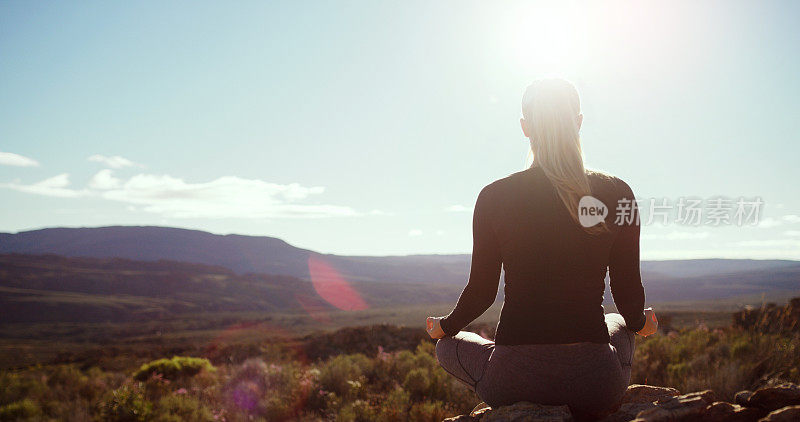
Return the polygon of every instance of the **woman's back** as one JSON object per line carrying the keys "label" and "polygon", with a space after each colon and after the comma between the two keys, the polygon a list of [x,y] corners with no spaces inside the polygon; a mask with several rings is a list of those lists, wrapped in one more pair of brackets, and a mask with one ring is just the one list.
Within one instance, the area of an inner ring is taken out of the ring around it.
{"label": "woman's back", "polygon": [[608,208],[605,220],[608,231],[597,234],[589,233],[576,223],[558,196],[556,190],[539,166],[535,166],[494,182],[482,190],[475,207],[473,260],[470,280],[454,310],[441,323],[445,333],[453,334],[481,314],[496,296],[500,263],[505,271],[505,299],[495,339],[497,344],[539,344],[584,342],[609,343],[609,338],[602,305],[606,271],[610,267],[612,291],[618,309],[630,327],[641,327],[644,323],[643,313],[644,295],[639,270],[638,220],[631,190],[621,179],[594,172],[587,172],[593,196]]}

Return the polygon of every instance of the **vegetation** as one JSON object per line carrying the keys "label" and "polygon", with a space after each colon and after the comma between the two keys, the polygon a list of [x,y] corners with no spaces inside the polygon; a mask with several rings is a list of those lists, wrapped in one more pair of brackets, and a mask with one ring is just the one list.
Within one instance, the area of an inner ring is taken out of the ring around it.
{"label": "vegetation", "polygon": [[732,401],[735,393],[745,389],[754,389],[780,379],[797,383],[800,381],[800,337],[797,333],[765,334],[728,328],[709,330],[706,326],[693,329],[684,329],[664,335],[657,335],[639,341],[634,360],[632,382],[675,387],[684,392],[713,389],[721,400]]}
{"label": "vegetation", "polygon": [[[253,420],[436,421],[469,411],[479,400],[475,394],[443,371],[436,362],[433,344],[420,325],[420,315],[443,315],[453,306],[440,298],[458,293],[459,286],[443,288],[418,304],[418,286],[354,285],[373,307],[356,311],[339,311],[303,300],[304,309],[292,309],[294,299],[314,296],[312,285],[282,276],[237,275],[218,267],[177,266],[164,262],[144,264],[121,260],[72,259],[45,256],[22,259],[7,257],[0,273],[0,410],[0,421],[11,420],[175,420]],[[786,308],[770,307],[738,314],[731,327],[731,314],[693,303],[658,306],[662,333],[646,339],[638,338],[632,382],[675,387],[683,391],[712,389],[729,402],[736,391],[758,387],[778,379],[800,382],[799,307],[790,303]],[[500,307],[495,303],[470,330],[491,338]],[[382,325],[362,326],[380,320]]]}
{"label": "vegetation", "polygon": [[[344,329],[333,335],[310,336],[302,346],[292,343],[230,346],[217,351],[211,359],[176,356],[170,359],[160,359],[122,370],[66,364],[44,365],[0,372],[0,420],[38,420],[42,419],[135,421],[140,420],[215,420],[238,421],[250,420],[439,421],[446,417],[468,412],[479,400],[476,395],[443,371],[435,360],[433,342],[418,338],[416,331],[387,326]],[[710,329],[701,326],[674,330],[645,339],[638,338],[632,382],[671,386],[683,391],[714,389],[722,399],[731,400],[736,391],[754,388],[779,379],[800,383],[800,335],[791,332],[764,334],[730,327]],[[318,343],[335,337],[339,339],[340,353],[330,347],[321,348]],[[376,339],[387,340],[387,346],[375,345]],[[378,334],[390,331],[391,337]],[[475,326],[477,332],[487,327]]]}
{"label": "vegetation", "polygon": [[142,365],[140,369],[133,374],[133,378],[140,381],[143,381],[152,376],[160,376],[167,380],[176,380],[182,378],[187,378],[195,375],[204,370],[212,372],[216,370],[207,359],[199,358],[174,356],[172,359],[161,359]]}
{"label": "vegetation", "polygon": [[39,418],[127,421],[146,420],[287,420],[294,419],[362,421],[380,420],[397,421],[438,421],[447,416],[470,410],[475,403],[474,395],[440,369],[434,355],[432,342],[425,341],[414,349],[391,352],[380,351],[371,357],[361,353],[337,355],[308,364],[268,354],[253,357],[240,363],[214,367],[205,359],[178,357],[150,362],[130,374],[106,371],[95,368],[82,370],[73,365],[40,366],[0,373],[0,420],[34,419]]}

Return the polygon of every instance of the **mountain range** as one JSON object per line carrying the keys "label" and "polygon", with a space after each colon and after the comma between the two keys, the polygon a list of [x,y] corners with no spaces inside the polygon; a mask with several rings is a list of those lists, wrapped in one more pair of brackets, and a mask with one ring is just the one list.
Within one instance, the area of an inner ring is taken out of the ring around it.
{"label": "mountain range", "polygon": [[[470,255],[349,256],[319,253],[293,246],[278,238],[261,236],[219,235],[196,230],[148,226],[113,226],[92,228],[52,228],[14,233],[0,233],[0,314],[3,321],[41,319],[102,319],[200,311],[284,311],[302,307],[310,309],[358,308],[409,304],[454,302],[468,278]],[[800,260],[697,259],[693,260],[642,261],[641,267],[648,303],[723,300],[764,295],[770,298],[787,298],[800,292]],[[614,303],[607,288],[605,304]]]}
{"label": "mountain range", "polygon": [[56,255],[0,254],[0,322],[116,322],[158,319],[187,314],[220,314],[234,312],[288,312],[303,311],[317,318],[327,318],[329,312],[336,310],[358,310],[451,301],[458,293],[458,285],[427,286],[413,283],[395,285],[386,283],[356,282],[338,283],[327,280],[316,282],[285,275],[253,274],[239,275],[224,267],[164,260],[154,261],[136,261],[120,258],[67,257]]}
{"label": "mountain range", "polygon": [[166,260],[223,266],[239,274],[253,273],[285,275],[309,279],[309,258],[313,257],[324,260],[339,271],[343,277],[351,281],[448,283],[463,284],[469,265],[469,255],[422,255],[377,257],[367,256],[347,256],[323,254],[293,246],[278,238],[263,236],[219,235],[201,231],[167,227],[141,226],[112,226],[93,228],[51,228],[15,233],[0,233],[0,253],[53,254],[71,257],[123,258],[144,261]]}

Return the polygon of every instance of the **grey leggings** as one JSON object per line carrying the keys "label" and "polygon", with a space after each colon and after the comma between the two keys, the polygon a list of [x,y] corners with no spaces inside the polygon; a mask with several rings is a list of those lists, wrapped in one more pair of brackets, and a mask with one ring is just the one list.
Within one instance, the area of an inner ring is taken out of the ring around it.
{"label": "grey leggings", "polygon": [[499,345],[474,333],[462,331],[455,336],[438,339],[436,346],[436,353],[439,363],[446,371],[465,384],[490,406],[494,407],[524,401],[542,404],[568,405],[577,416],[601,415],[617,407],[630,381],[632,360],[635,346],[634,333],[626,327],[622,315],[611,313],[605,316],[611,344],[592,343],[515,345]]}

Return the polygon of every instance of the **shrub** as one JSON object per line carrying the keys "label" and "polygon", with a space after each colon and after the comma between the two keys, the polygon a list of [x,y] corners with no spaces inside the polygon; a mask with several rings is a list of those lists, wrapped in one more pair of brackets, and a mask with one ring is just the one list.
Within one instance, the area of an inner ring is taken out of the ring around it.
{"label": "shrub", "polygon": [[262,390],[277,391],[287,394],[295,387],[301,370],[295,365],[290,363],[284,364],[266,363],[260,359],[248,359],[236,370],[231,381],[248,381],[256,383]]}
{"label": "shrub", "polygon": [[443,403],[439,401],[435,401],[433,402],[424,402],[413,405],[409,413],[409,421],[420,422],[439,422],[448,416],[448,411]]}
{"label": "shrub", "polygon": [[751,343],[744,339],[738,339],[730,348],[730,356],[735,359],[743,359],[754,352],[754,348]]}
{"label": "shrub", "polygon": [[370,363],[369,359],[363,354],[357,354],[353,355],[340,355],[333,358],[323,365],[320,370],[319,381],[323,389],[334,392],[343,397],[347,397],[352,394],[356,394],[364,381],[362,377],[366,369]]}
{"label": "shrub", "polygon": [[[242,412],[254,416],[261,416],[269,420],[283,420],[295,417],[305,404],[306,398],[313,389],[319,390],[314,380],[318,371],[306,371],[299,363],[269,364],[260,359],[248,359],[240,367],[236,368],[222,390],[232,412]],[[317,396],[315,404],[319,409],[324,408],[323,397]]]}
{"label": "shrub", "polygon": [[429,371],[421,368],[417,368],[412,370],[407,374],[403,383],[403,387],[410,395],[414,400],[418,400],[428,395],[430,387],[428,379],[429,379]]}
{"label": "shrub", "polygon": [[290,420],[294,415],[294,410],[289,402],[285,398],[281,397],[272,396],[262,402],[263,411],[263,415],[267,421],[279,421]]}
{"label": "shrub", "polygon": [[38,378],[23,374],[8,372],[0,373],[0,401],[0,405],[13,403],[28,398],[36,398],[44,396],[48,391],[48,387]]}
{"label": "shrub", "polygon": [[34,418],[40,416],[41,410],[35,402],[29,399],[25,399],[20,401],[8,404],[4,406],[0,407],[0,421],[11,421]]}
{"label": "shrub", "polygon": [[342,407],[336,419],[337,421],[348,422],[371,422],[377,419],[376,409],[367,402],[359,399]]}
{"label": "shrub", "polygon": [[161,359],[150,362],[141,366],[133,375],[134,379],[141,381],[146,380],[154,374],[161,374],[165,379],[174,380],[181,378],[193,376],[203,370],[212,371],[216,370],[207,359],[190,357],[183,357],[175,356],[171,359]]}
{"label": "shrub", "polygon": [[632,382],[674,387],[681,391],[693,391],[703,389],[712,389],[724,400],[731,401],[737,391],[757,388],[765,381],[765,376],[797,382],[798,372],[791,370],[800,366],[800,337],[796,335],[783,335],[746,332],[729,329],[710,330],[699,328],[673,332],[666,336],[655,336],[644,339],[638,338],[633,367]]}
{"label": "shrub", "polygon": [[400,422],[408,420],[408,413],[410,406],[410,394],[401,388],[396,388],[390,392],[382,403],[380,411],[380,420],[387,422]]}
{"label": "shrub", "polygon": [[214,421],[214,416],[210,410],[195,398],[184,394],[172,394],[163,398],[158,402],[157,411],[154,419],[160,421],[196,421],[200,422],[205,421]]}
{"label": "shrub", "polygon": [[111,392],[101,406],[101,416],[103,420],[114,421],[145,421],[151,416],[153,409],[153,404],[146,399],[141,387],[137,384],[132,385],[125,385]]}

